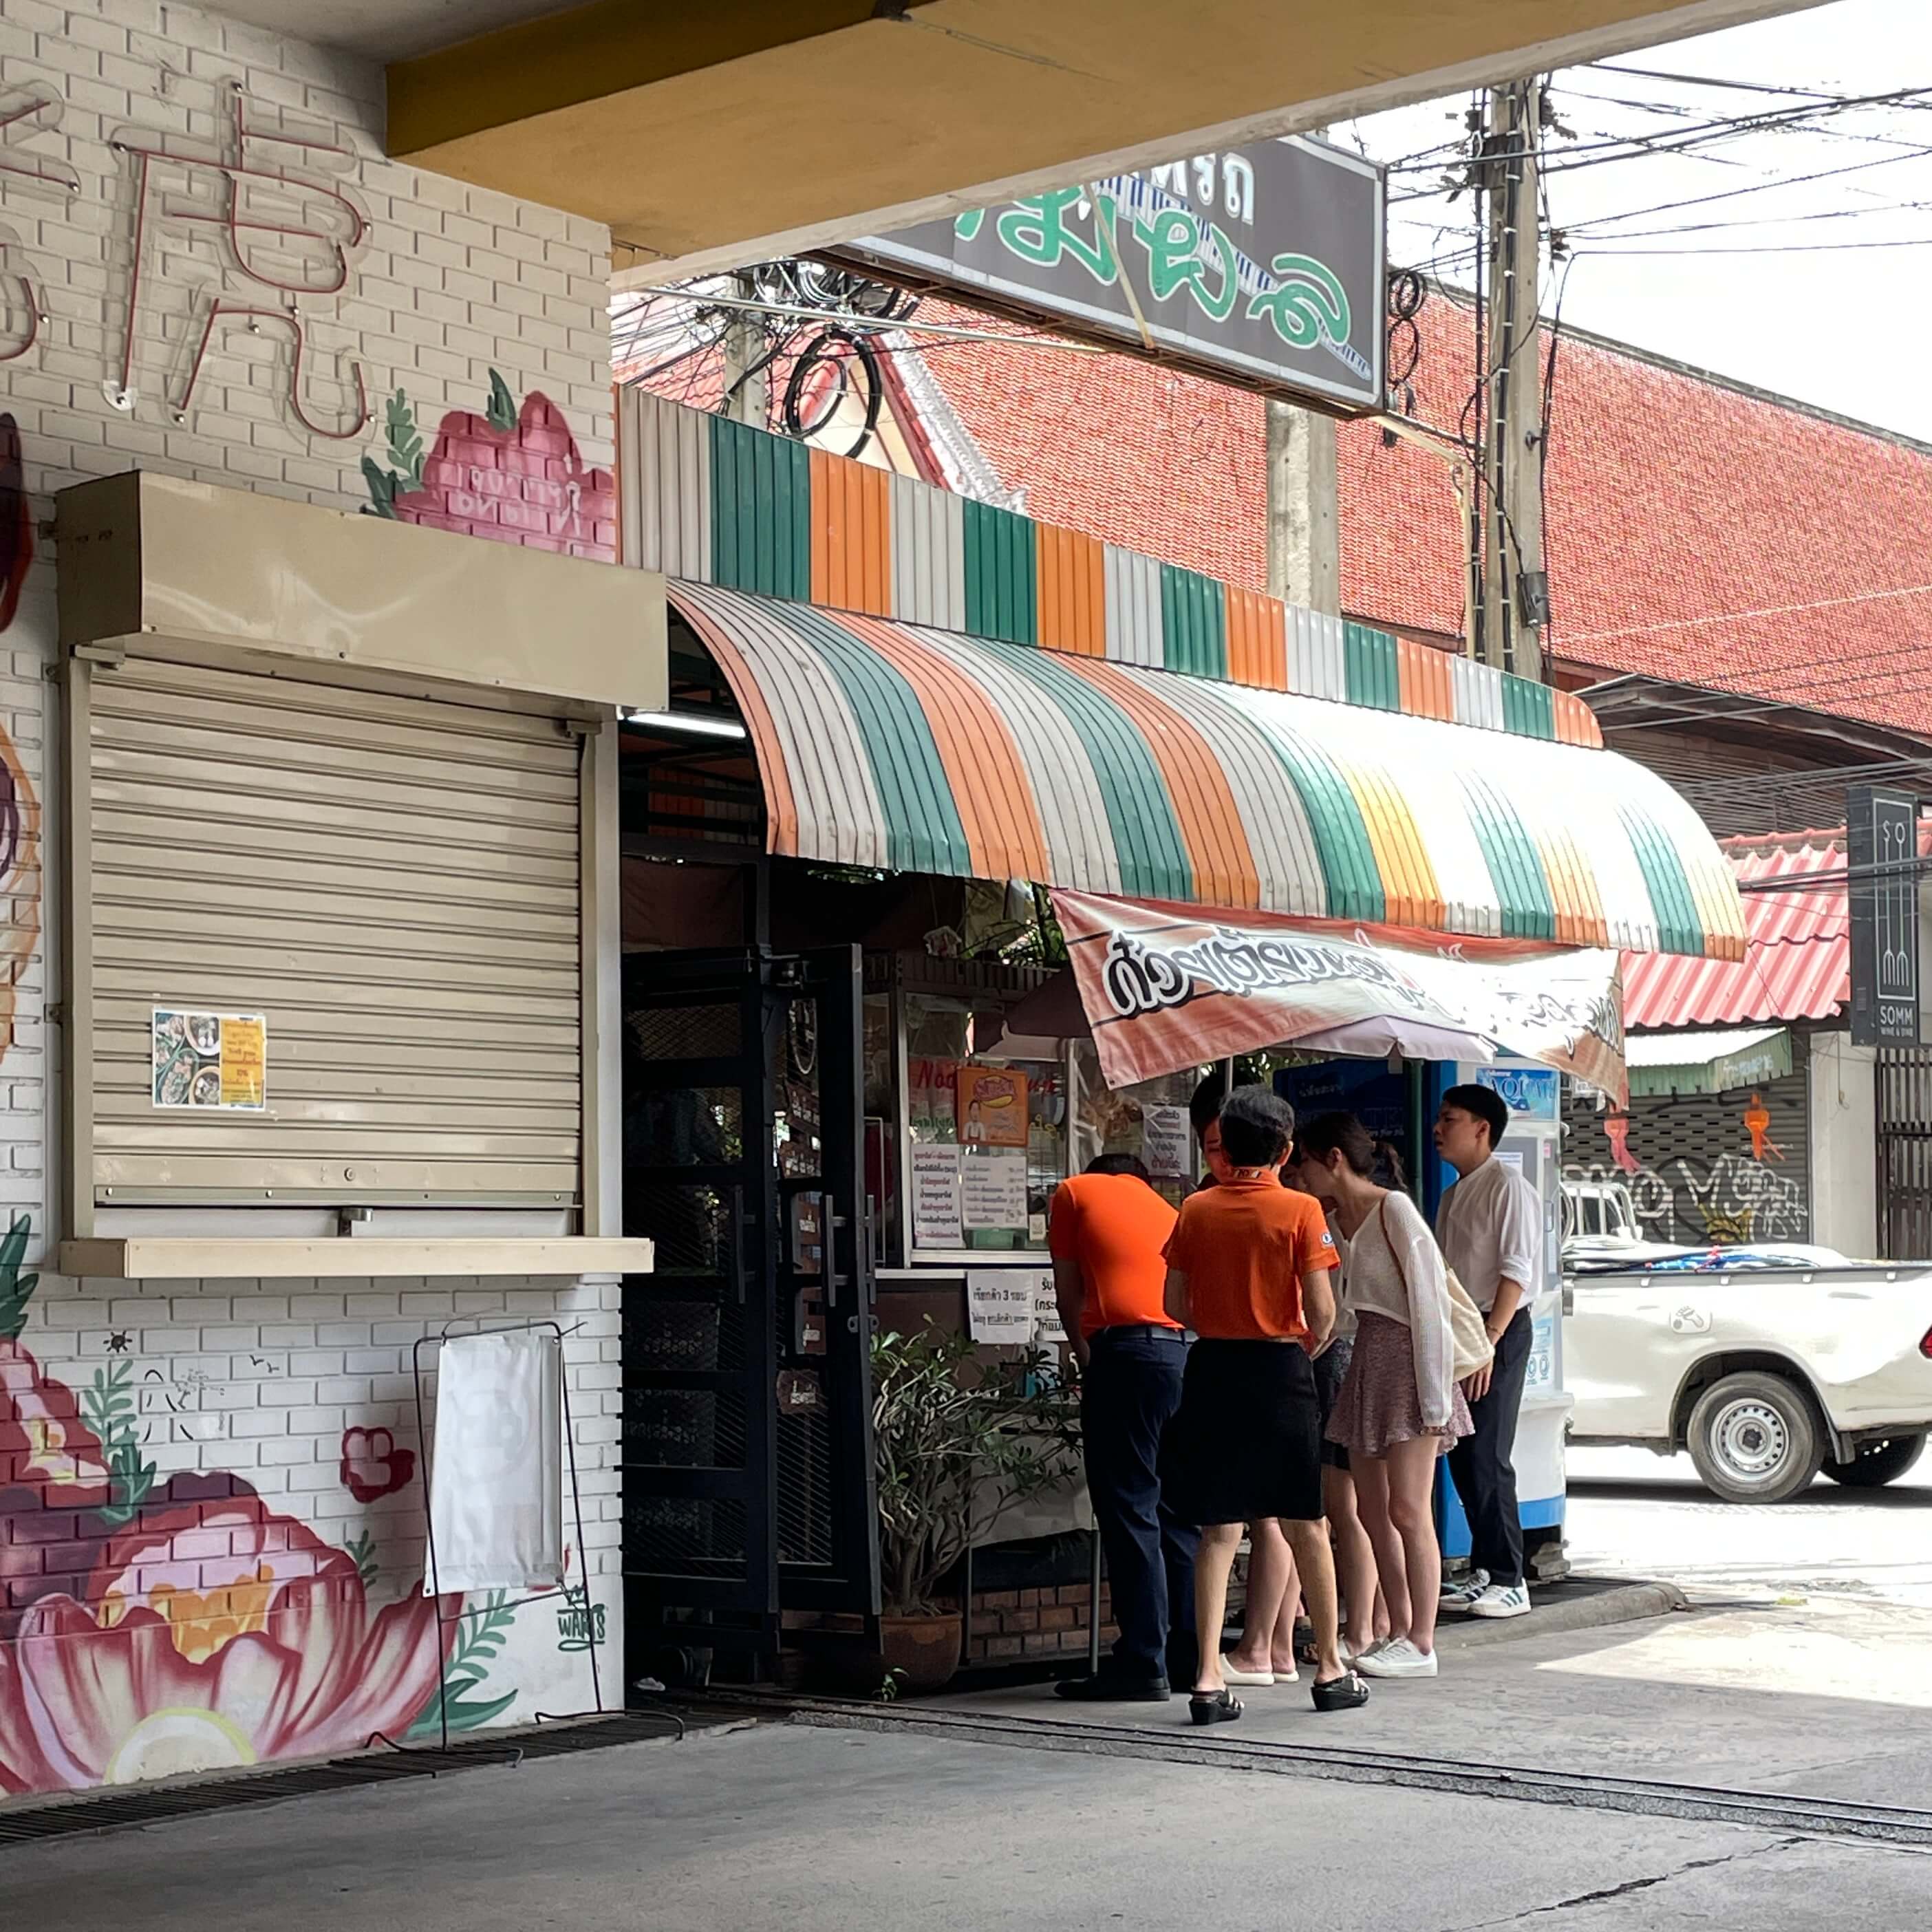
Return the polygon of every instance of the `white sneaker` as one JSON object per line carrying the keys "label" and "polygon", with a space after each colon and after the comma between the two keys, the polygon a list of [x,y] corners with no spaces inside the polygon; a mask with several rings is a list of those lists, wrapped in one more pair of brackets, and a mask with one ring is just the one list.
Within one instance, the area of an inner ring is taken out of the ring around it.
{"label": "white sneaker", "polygon": [[1422,1654],[1408,1638],[1393,1640],[1359,1658],[1354,1667],[1364,1676],[1379,1678],[1433,1678],[1438,1675],[1438,1660],[1434,1652]]}
{"label": "white sneaker", "polygon": [[1454,1613],[1466,1612],[1484,1594],[1490,1583],[1488,1572],[1478,1569],[1472,1570],[1466,1577],[1443,1586],[1438,1598],[1438,1610]]}
{"label": "white sneaker", "polygon": [[1508,1586],[1490,1583],[1467,1606],[1468,1613],[1475,1617],[1502,1619],[1528,1615],[1532,1606],[1526,1585]]}

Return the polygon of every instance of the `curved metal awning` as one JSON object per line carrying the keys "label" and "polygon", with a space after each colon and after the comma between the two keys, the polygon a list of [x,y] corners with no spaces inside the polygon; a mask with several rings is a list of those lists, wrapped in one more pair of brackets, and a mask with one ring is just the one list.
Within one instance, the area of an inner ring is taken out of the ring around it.
{"label": "curved metal awning", "polygon": [[1610,753],[686,583],[673,583],[668,596],[722,668],[754,740],[775,854],[860,866],[996,879],[1016,878],[1100,893],[1466,935],[1725,958],[1742,957],[1744,926],[1732,871],[1690,806],[1656,776]]}

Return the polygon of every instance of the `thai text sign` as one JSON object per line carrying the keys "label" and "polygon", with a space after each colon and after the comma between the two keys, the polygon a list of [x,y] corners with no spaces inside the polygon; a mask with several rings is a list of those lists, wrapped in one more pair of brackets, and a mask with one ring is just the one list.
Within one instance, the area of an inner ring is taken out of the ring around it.
{"label": "thai text sign", "polygon": [[1417,1058],[1528,1060],[1571,1072],[1621,1102],[1625,1096],[1618,957],[1613,951],[1552,950],[1516,941],[1455,940],[1387,926],[1372,929],[1246,912],[1230,914],[1055,890],[1052,897],[1104,1078],[1115,1088],[1226,1057],[1281,1045],[1377,1057],[1402,1044]]}
{"label": "thai text sign", "polygon": [[1376,165],[1324,143],[1279,139],[1024,197],[1005,205],[843,244],[839,250],[914,286],[952,287],[1011,312],[1192,366],[1206,374],[1352,410],[1379,408],[1383,396],[1385,260],[1384,178]]}

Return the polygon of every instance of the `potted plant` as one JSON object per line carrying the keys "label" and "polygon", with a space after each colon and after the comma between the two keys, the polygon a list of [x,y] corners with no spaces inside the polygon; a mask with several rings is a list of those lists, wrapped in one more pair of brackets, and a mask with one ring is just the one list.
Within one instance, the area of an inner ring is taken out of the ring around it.
{"label": "potted plant", "polygon": [[1078,1432],[1072,1406],[1042,1386],[1048,1358],[1035,1352],[1018,1361],[985,1362],[968,1335],[940,1329],[929,1321],[918,1334],[879,1333],[872,1342],[873,1414],[882,1573],[881,1660],[890,1688],[927,1690],[942,1687],[958,1667],[962,1612],[936,1601],[937,1588],[966,1551],[972,1522],[986,1526],[1002,1510],[1060,1484],[1073,1466]]}

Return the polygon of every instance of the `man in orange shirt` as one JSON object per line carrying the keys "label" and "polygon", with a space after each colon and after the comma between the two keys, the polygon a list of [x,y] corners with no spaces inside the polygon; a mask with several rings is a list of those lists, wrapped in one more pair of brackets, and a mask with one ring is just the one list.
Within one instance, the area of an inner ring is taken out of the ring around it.
{"label": "man in orange shirt", "polygon": [[1170,1670],[1194,1668],[1192,1574],[1196,1533],[1164,1507],[1156,1466],[1163,1432],[1179,1402],[1186,1354],[1185,1333],[1163,1308],[1166,1244],[1176,1223],[1175,1210],[1150,1186],[1146,1167],[1132,1155],[1102,1155],[1058,1189],[1052,1201],[1049,1234],[1059,1313],[1081,1370],[1083,1445],[1089,1490],[1108,1567],[1114,1615],[1120,1631],[1111,1659],[1097,1675],[1058,1684],[1060,1696],[1079,1700],[1163,1701],[1168,1696]]}

